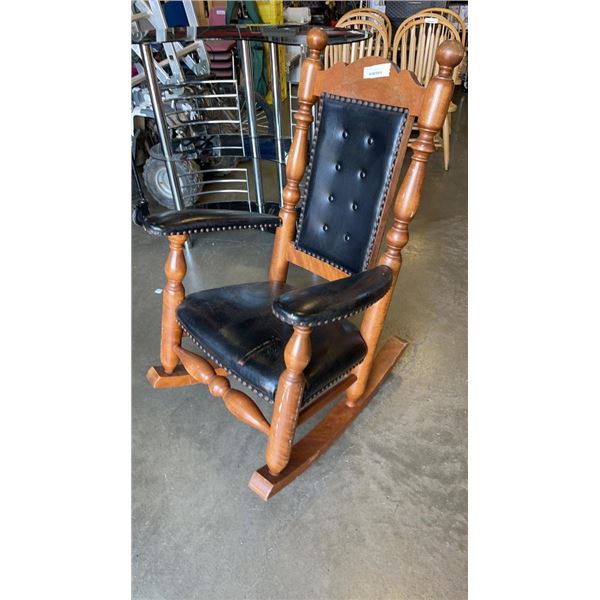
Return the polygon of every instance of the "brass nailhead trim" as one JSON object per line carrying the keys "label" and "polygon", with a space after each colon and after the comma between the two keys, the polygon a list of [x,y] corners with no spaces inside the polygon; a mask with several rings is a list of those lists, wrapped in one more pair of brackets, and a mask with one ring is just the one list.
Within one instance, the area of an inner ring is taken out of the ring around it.
{"label": "brass nailhead trim", "polygon": [[162,236],[179,235],[201,233],[217,231],[251,229],[259,229],[263,227],[276,227],[280,226],[280,223],[265,223],[267,224],[247,225],[238,225],[219,227],[202,227],[194,229],[189,229],[185,228],[175,231],[161,231],[159,232],[151,230],[148,225],[143,224],[143,229],[148,233],[152,235]]}
{"label": "brass nailhead trim", "polygon": [[[200,344],[196,339],[182,324],[177,318],[176,321],[185,333],[202,352],[216,364],[244,386],[250,389],[261,398],[274,405],[274,401],[267,396],[256,388],[229,370]],[[349,368],[339,375],[333,380],[306,398],[301,398],[301,405],[305,406],[331,388],[339,381],[347,375],[357,366],[362,363],[365,356]]]}

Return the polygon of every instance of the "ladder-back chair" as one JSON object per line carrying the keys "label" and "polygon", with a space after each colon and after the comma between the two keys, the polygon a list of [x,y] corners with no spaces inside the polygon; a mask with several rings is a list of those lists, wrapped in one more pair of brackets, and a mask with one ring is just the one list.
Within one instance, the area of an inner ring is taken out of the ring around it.
{"label": "ladder-back chair", "polygon": [[[394,336],[377,348],[402,261],[401,253],[408,240],[408,227],[418,208],[427,160],[434,149],[433,139],[443,122],[454,87],[451,71],[462,58],[461,44],[449,42],[437,48],[438,74],[423,88],[409,71],[400,71],[390,61],[371,56],[348,65],[341,63],[323,71],[320,58],[328,37],[322,29],[312,29],[307,36],[309,55],[303,64],[298,94],[300,106],[295,116],[296,128],[286,167],[287,181],[279,216],[194,208],[151,215],[144,201],[134,209],[134,221],[150,233],[169,237],[170,251],[166,262],[161,333],[161,366],[151,368],[146,377],[156,388],[205,383],[212,395],[221,398],[233,416],[267,436],[266,465],[254,472],[248,486],[265,501],[298,476],[336,440],[372,398],[406,347],[407,343]],[[183,245],[190,234],[228,229],[259,228],[277,226],[268,280],[200,291],[186,296],[182,283],[186,270]],[[296,290],[286,282],[290,263],[307,270],[329,281]],[[294,445],[295,429],[344,392],[344,398],[307,434]],[[411,126],[418,116],[420,130],[405,177],[396,192]],[[249,394],[233,388],[229,376],[274,406],[270,423]],[[313,105],[318,102],[316,130],[307,159]],[[300,199],[299,183],[307,171],[302,211],[298,218],[296,207]],[[184,334],[198,347],[196,353],[182,347]],[[347,318],[364,311],[359,329]],[[384,237],[386,219],[393,206],[393,224]],[[385,237],[385,251],[378,252]]]}
{"label": "ladder-back chair", "polygon": [[[394,37],[392,48],[392,61],[402,69],[406,69],[414,73],[421,85],[427,85],[429,81],[437,72],[438,66],[435,60],[435,54],[440,44],[447,40],[461,41],[460,34],[451,22],[441,15],[423,12],[408,18],[400,25]],[[443,125],[441,142],[436,139],[436,146],[442,147],[444,158],[444,169],[448,171],[450,160],[450,117],[447,115]],[[449,113],[456,111],[456,105],[451,102],[449,108]],[[456,83],[457,70],[453,71],[453,79]]]}
{"label": "ladder-back chair", "polygon": [[371,35],[368,39],[357,42],[328,46],[325,50],[324,56],[325,70],[338,62],[351,63],[363,58],[373,56],[387,58],[389,51],[389,44],[384,27],[372,20],[363,19],[361,20],[355,20],[341,25],[337,24],[337,27],[370,31]]}

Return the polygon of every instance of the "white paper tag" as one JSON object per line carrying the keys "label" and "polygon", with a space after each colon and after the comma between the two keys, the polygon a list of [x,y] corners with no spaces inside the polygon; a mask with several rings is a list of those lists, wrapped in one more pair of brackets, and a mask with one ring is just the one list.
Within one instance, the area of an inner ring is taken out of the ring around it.
{"label": "white paper tag", "polygon": [[378,78],[385,77],[389,77],[390,73],[391,63],[381,63],[383,64],[373,65],[368,67],[364,67],[363,72],[363,78],[366,79]]}
{"label": "white paper tag", "polygon": [[435,17],[425,17],[425,23],[437,24],[438,23],[438,19]]}

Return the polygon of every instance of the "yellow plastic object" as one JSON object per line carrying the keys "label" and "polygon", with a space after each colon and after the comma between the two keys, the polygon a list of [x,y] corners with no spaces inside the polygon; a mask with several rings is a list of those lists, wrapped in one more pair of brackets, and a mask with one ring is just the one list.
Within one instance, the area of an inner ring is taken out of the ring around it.
{"label": "yellow plastic object", "polygon": [[[283,24],[283,0],[257,0],[256,5],[260,16],[264,24]],[[282,101],[287,98],[287,86],[285,58],[285,46],[278,46],[281,95]],[[270,62],[271,58],[269,49],[265,43],[265,53],[267,57],[268,79],[270,88],[265,98],[268,103],[272,105],[271,77],[270,72]]]}
{"label": "yellow plastic object", "polygon": [[[280,45],[281,46],[277,46],[278,50],[279,60],[280,82],[281,94],[281,100],[284,101],[287,97],[288,90],[287,85],[285,57],[285,47]],[[266,48],[267,58],[268,77],[269,85],[269,90],[265,97],[266,103],[273,104],[272,96],[270,64],[271,57],[269,48]]]}
{"label": "yellow plastic object", "polygon": [[274,24],[283,24],[283,0],[256,0],[256,6],[263,23]]}

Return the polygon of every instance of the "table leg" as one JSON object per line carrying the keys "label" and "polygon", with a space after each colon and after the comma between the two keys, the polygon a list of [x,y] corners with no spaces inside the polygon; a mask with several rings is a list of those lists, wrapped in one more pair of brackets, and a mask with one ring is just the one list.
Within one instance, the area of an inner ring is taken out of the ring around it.
{"label": "table leg", "polygon": [[279,206],[282,206],[282,199],[283,189],[285,185],[285,158],[283,146],[282,121],[281,112],[281,93],[278,46],[274,43],[269,43],[271,68],[271,78],[273,102],[273,107],[275,134],[275,138],[279,192]]}
{"label": "table leg", "polygon": [[246,95],[249,130],[251,145],[256,202],[260,213],[264,212],[262,181],[260,167],[259,149],[256,122],[254,82],[252,70],[250,41],[241,40],[242,58],[242,65]]}

